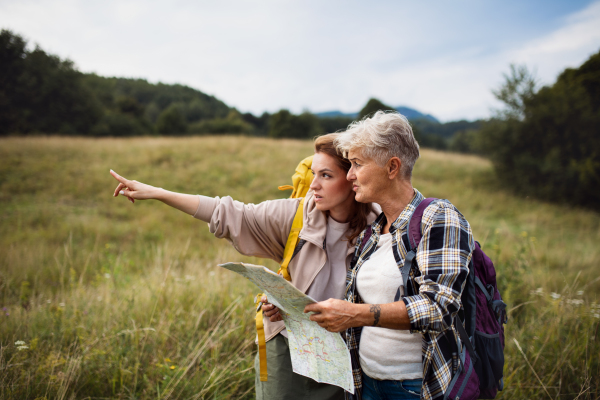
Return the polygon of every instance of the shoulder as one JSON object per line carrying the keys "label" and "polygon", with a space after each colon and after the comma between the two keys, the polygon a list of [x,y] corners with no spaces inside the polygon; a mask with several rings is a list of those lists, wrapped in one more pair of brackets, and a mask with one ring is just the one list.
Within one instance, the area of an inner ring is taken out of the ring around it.
{"label": "shoulder", "polygon": [[447,199],[436,199],[430,203],[428,207],[424,210],[422,220],[422,227],[423,231],[435,227],[442,227],[447,225],[449,227],[459,227],[471,233],[471,228],[468,222],[461,212]]}

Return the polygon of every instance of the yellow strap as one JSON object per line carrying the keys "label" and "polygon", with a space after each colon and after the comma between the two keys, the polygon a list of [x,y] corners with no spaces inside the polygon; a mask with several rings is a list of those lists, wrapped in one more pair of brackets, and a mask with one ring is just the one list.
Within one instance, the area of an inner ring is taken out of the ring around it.
{"label": "yellow strap", "polygon": [[282,191],[288,190],[292,190],[295,188],[291,185],[281,185],[283,186],[278,186],[278,189]]}
{"label": "yellow strap", "polygon": [[263,322],[263,315],[262,311],[259,307],[261,306],[260,301],[263,295],[262,292],[255,297],[256,305],[257,310],[255,319],[257,332],[259,353],[260,375],[260,381],[268,381],[267,365],[266,342],[264,327]]}
{"label": "yellow strap", "polygon": [[300,202],[293,221],[292,227],[289,234],[284,251],[283,260],[280,267],[279,272],[286,280],[291,281],[291,277],[288,271],[288,266],[290,262],[297,243],[299,237],[299,233],[302,228],[303,224],[303,211],[304,197]]}

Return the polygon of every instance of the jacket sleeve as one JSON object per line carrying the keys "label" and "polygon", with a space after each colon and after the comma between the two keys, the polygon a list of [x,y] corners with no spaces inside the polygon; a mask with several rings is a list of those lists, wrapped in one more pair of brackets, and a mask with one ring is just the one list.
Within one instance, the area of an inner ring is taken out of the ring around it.
{"label": "jacket sleeve", "polygon": [[448,202],[440,202],[434,207],[428,207],[424,213],[421,228],[423,233],[421,241],[417,249],[416,259],[421,276],[416,277],[415,281],[419,286],[419,294],[412,296],[403,297],[407,309],[411,327],[411,332],[441,332],[450,328],[454,317],[461,307],[461,296],[469,270],[468,268],[472,255],[474,243],[470,226],[461,214]]}
{"label": "jacket sleeve", "polygon": [[[238,252],[244,255],[271,259],[281,263],[285,246],[300,199],[284,199],[268,201],[257,204],[244,204],[228,196],[222,198],[216,197],[211,204],[212,212],[204,210],[198,213],[195,217],[202,220],[207,220],[206,215],[210,215],[209,230],[218,238],[225,238],[233,245]],[[201,204],[203,199],[200,197]]]}

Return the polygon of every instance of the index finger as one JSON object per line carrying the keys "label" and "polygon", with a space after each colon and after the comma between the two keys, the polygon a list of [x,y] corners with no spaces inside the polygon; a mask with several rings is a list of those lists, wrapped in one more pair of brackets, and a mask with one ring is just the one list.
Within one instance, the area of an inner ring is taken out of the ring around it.
{"label": "index finger", "polygon": [[127,184],[128,180],[121,176],[111,169],[110,172],[111,175],[120,182],[124,184]]}
{"label": "index finger", "polygon": [[313,304],[306,305],[304,309],[304,313],[312,312],[319,313],[322,311],[322,307],[318,304],[320,303],[311,303]]}

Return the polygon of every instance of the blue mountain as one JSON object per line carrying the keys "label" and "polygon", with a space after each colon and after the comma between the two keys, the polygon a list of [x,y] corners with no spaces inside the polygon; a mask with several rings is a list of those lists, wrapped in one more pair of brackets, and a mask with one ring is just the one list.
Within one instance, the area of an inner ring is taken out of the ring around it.
{"label": "blue mountain", "polygon": [[[394,108],[400,113],[407,117],[407,119],[412,120],[423,119],[428,120],[435,123],[439,123],[439,120],[433,116],[429,114],[424,114],[412,108],[404,106],[399,106]],[[315,113],[316,116],[320,118],[333,118],[338,117],[355,118],[358,116],[358,112],[352,113],[344,113],[335,109],[334,111],[330,111]]]}

